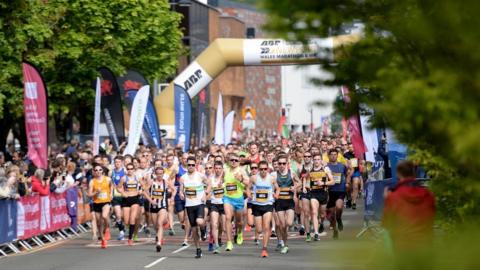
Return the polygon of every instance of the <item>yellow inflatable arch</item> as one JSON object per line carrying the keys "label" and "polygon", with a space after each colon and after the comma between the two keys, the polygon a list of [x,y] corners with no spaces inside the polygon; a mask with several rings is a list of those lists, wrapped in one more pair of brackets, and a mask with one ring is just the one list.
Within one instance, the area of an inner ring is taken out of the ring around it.
{"label": "yellow inflatable arch", "polygon": [[320,39],[312,39],[306,44],[295,42],[290,42],[279,39],[217,39],[212,43],[183,71],[178,75],[170,85],[155,98],[154,102],[161,129],[167,130],[167,138],[174,138],[174,125],[175,121],[174,110],[174,85],[177,85],[187,90],[190,97],[194,97],[225,69],[230,66],[247,66],[254,65],[258,66],[269,65],[288,65],[315,64],[324,61],[332,62],[339,54],[339,48],[343,45],[357,41],[360,37],[356,35],[344,35]]}

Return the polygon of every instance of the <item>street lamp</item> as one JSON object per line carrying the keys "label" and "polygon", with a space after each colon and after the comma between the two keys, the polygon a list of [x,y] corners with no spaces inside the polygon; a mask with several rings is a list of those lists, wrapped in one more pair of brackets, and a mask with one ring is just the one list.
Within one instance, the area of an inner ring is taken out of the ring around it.
{"label": "street lamp", "polygon": [[291,109],[292,104],[285,104],[285,105],[287,112],[287,122],[290,129],[291,124],[290,111],[290,107]]}
{"label": "street lamp", "polygon": [[310,117],[311,115],[310,119],[311,117],[310,122],[310,132],[313,133],[313,107],[310,107],[309,112],[310,110]]}

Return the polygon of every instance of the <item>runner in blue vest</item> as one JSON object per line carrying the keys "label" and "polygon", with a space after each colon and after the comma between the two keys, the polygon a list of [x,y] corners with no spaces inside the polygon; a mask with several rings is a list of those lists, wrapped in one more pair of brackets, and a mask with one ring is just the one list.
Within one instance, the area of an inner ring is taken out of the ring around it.
{"label": "runner in blue vest", "polygon": [[327,209],[330,214],[330,222],[332,227],[334,231],[333,236],[334,239],[338,239],[338,231],[343,231],[343,223],[341,218],[344,204],[344,200],[346,195],[346,186],[351,180],[351,173],[344,164],[337,162],[338,152],[336,149],[331,149],[329,152],[329,162],[327,166],[330,170],[332,174],[335,184],[329,188],[328,197]]}

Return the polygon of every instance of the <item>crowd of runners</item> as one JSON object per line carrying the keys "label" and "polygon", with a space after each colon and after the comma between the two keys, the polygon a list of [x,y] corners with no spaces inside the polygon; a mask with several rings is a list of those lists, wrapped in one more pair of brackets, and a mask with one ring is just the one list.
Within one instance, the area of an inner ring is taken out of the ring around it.
{"label": "crowd of runners", "polygon": [[[244,241],[244,231],[254,230],[254,244],[262,246],[260,257],[269,257],[267,248],[270,240],[277,242],[276,250],[285,255],[289,251],[288,242],[289,230],[296,229],[306,242],[317,241],[330,230],[335,240],[343,229],[342,212],[345,206],[355,210],[359,193],[362,189],[362,163],[354,156],[352,144],[340,137],[322,138],[316,135],[299,134],[291,139],[283,139],[279,137],[250,137],[245,143],[237,142],[224,146],[212,144],[204,148],[198,148],[184,153],[178,148],[153,149],[140,145],[135,155],[120,155],[111,149],[107,140],[102,153],[93,157],[88,144],[81,146],[74,141],[53,157],[49,173],[39,169],[32,173],[33,180],[48,186],[65,171],[62,178],[65,182],[65,173],[72,178],[67,185],[78,185],[91,200],[91,209],[94,214],[93,239],[101,242],[101,248],[107,248],[108,242],[112,236],[133,246],[140,232],[151,232],[155,240],[157,252],[161,252],[165,235],[183,234],[184,240],[182,245],[188,246],[192,241],[196,248],[196,258],[202,258],[201,241],[208,241],[209,251],[215,254],[232,251],[236,245],[241,246]],[[181,224],[182,231],[174,230],[175,220]]]}

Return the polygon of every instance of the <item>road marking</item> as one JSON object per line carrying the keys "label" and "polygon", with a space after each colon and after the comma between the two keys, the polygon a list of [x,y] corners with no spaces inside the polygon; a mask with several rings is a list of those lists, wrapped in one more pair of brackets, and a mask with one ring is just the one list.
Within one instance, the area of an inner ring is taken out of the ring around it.
{"label": "road marking", "polygon": [[149,268],[164,260],[168,258],[169,257],[162,257],[153,262],[145,266],[144,268]]}
{"label": "road marking", "polygon": [[172,252],[172,254],[175,254],[184,250],[190,247],[188,246],[190,245],[186,246],[185,246],[178,249]]}

